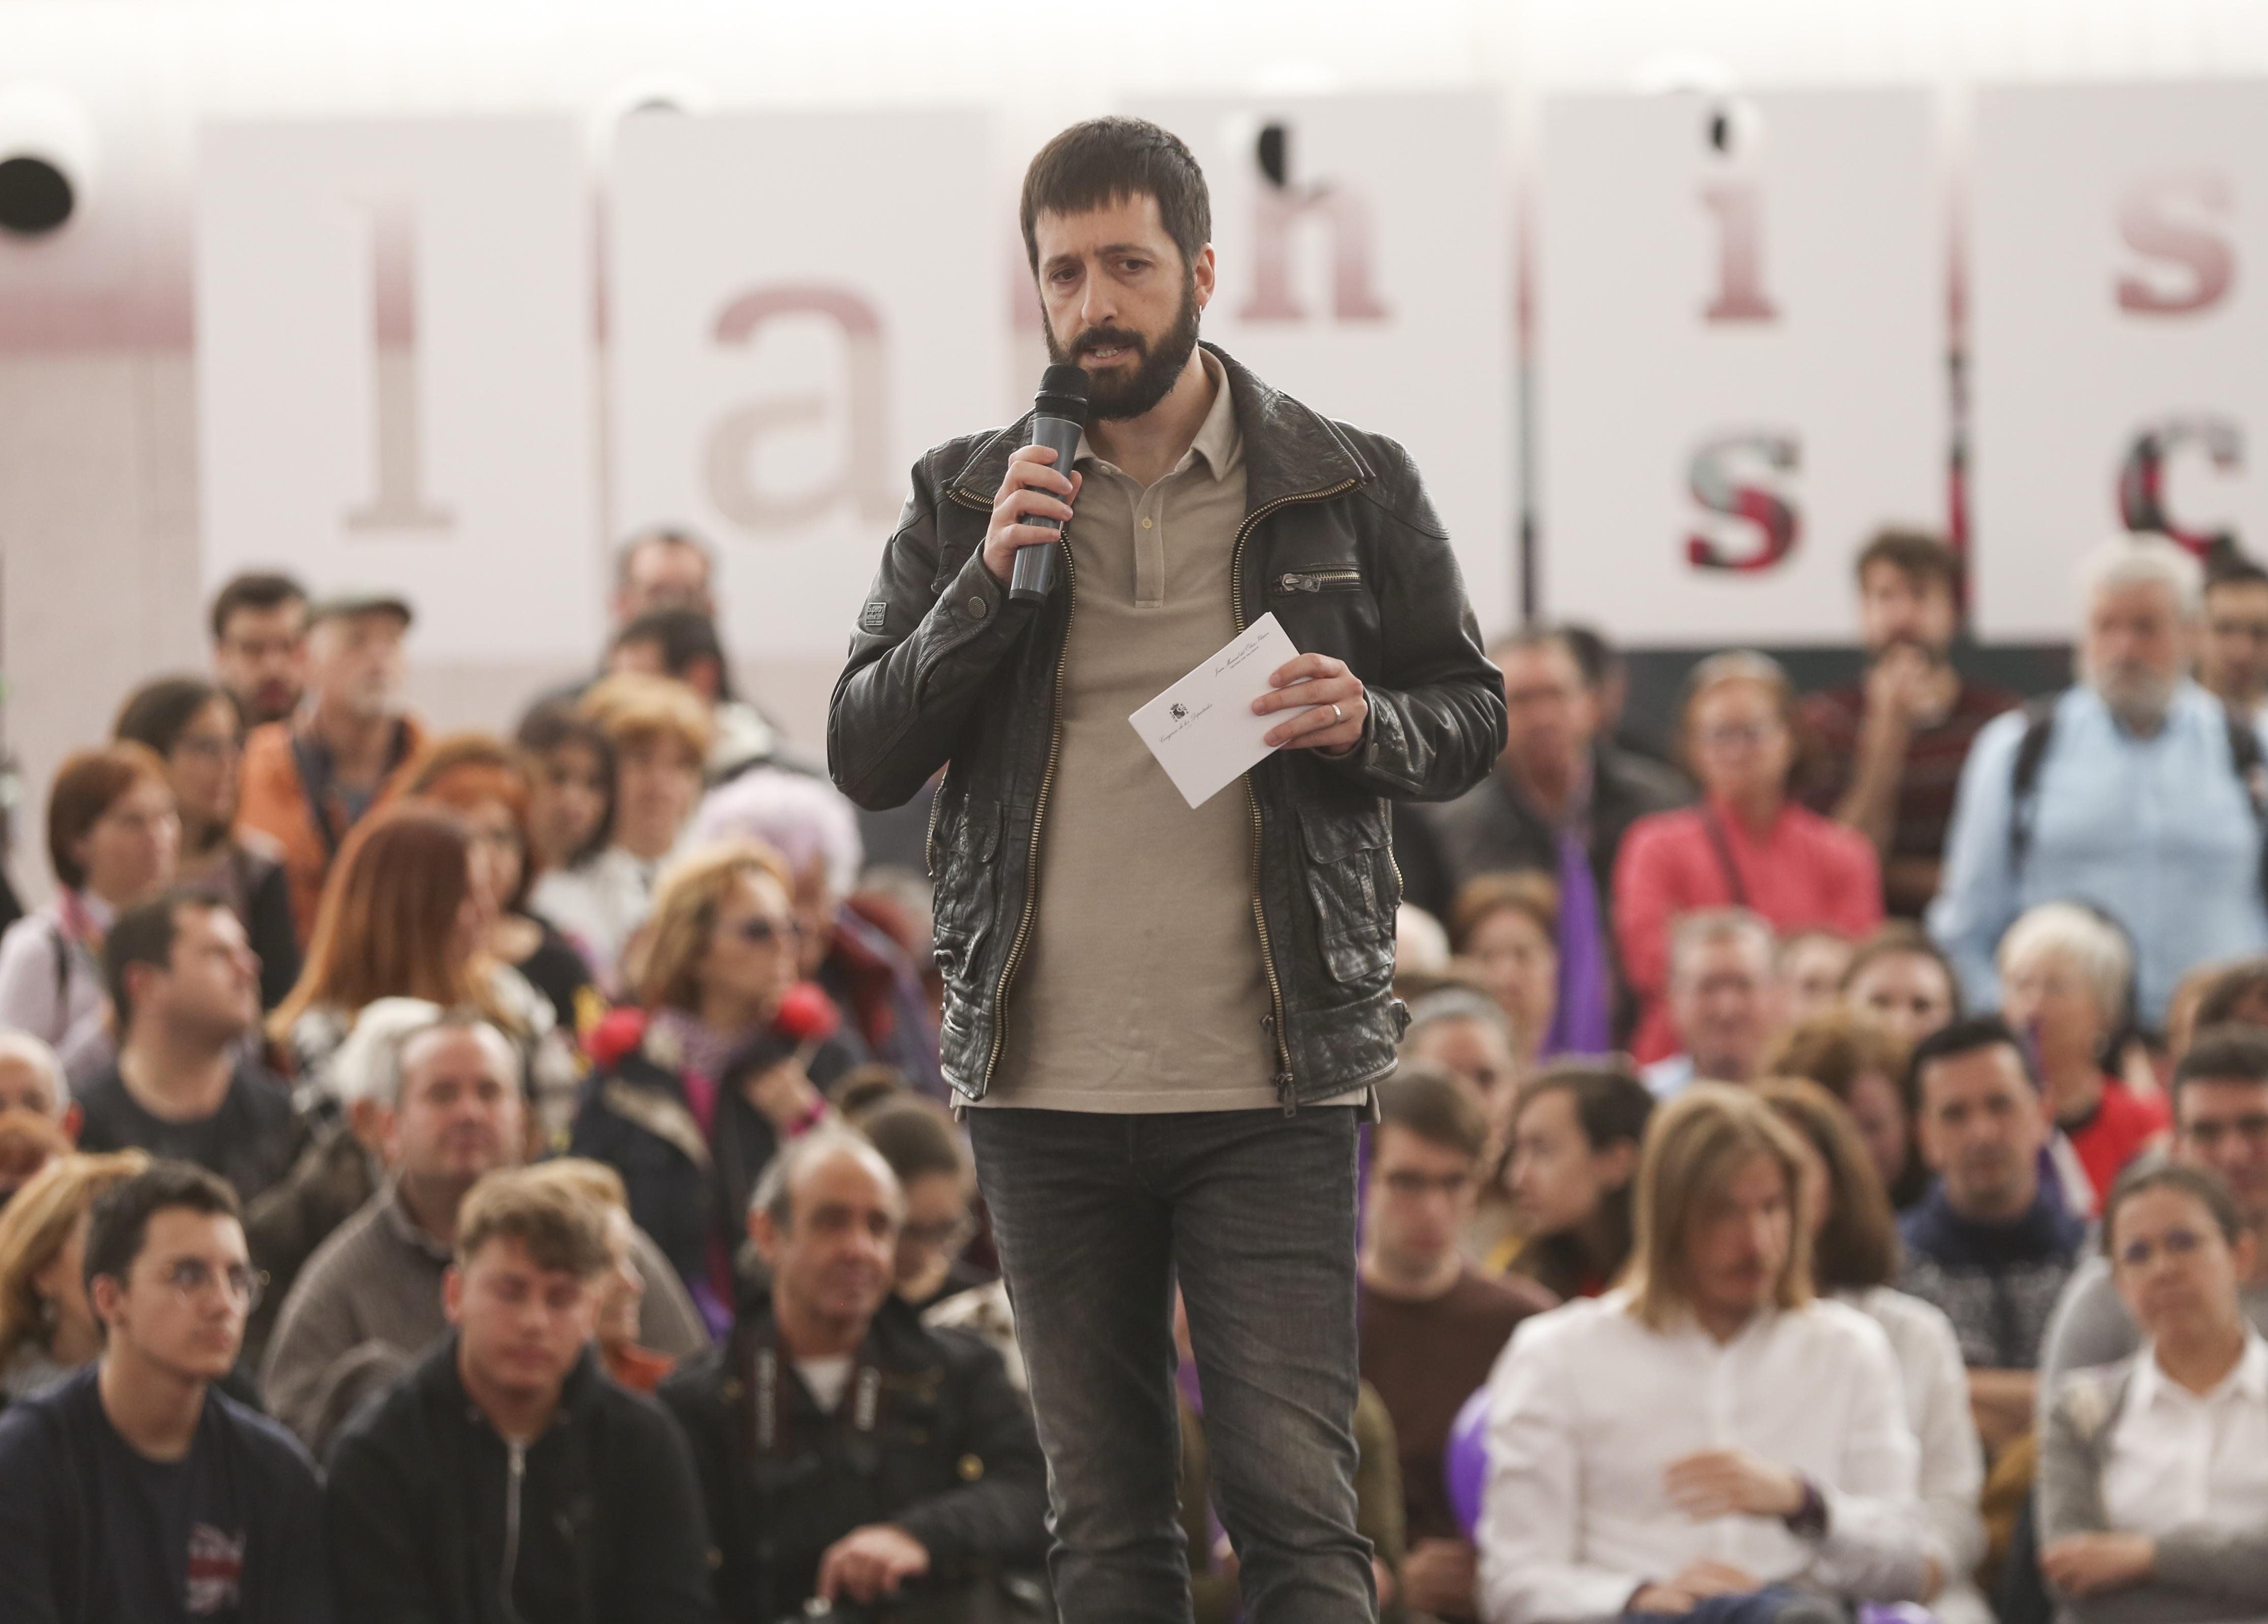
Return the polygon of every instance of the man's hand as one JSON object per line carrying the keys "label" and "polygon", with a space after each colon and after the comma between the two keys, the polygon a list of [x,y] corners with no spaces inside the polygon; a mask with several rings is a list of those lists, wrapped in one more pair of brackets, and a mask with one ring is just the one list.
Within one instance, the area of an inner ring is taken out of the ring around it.
{"label": "man's hand", "polygon": [[2035,1424],[2037,1384],[2036,1370],[1977,1368],[1967,1372],[1972,1415],[1989,1458],[1997,1459],[2001,1452],[2031,1429]]}
{"label": "man's hand", "polygon": [[828,1549],[821,1560],[816,1580],[817,1595],[831,1602],[843,1594],[864,1606],[881,1596],[896,1594],[904,1582],[928,1573],[931,1555],[924,1545],[900,1527],[887,1525],[873,1525],[854,1530]]}
{"label": "man's hand", "polygon": [[1665,1472],[1665,1489],[1672,1502],[1696,1521],[1736,1515],[1786,1518],[1797,1513],[1804,1504],[1803,1481],[1799,1475],[1737,1449],[1696,1453],[1672,1463]]}
{"label": "man's hand", "polygon": [[2152,1538],[2136,1533],[2094,1532],[2068,1536],[2049,1544],[2041,1553],[2040,1564],[2043,1575],[2055,1589],[2069,1598],[2080,1598],[2145,1583],[2154,1574],[2155,1547]]}
{"label": "man's hand", "polygon": [[1471,1543],[1462,1539],[1424,1538],[1411,1546],[1403,1564],[1402,1584],[1409,1610],[1449,1619],[1468,1620],[1476,1618],[1476,1550]]}
{"label": "man's hand", "polygon": [[1012,453],[996,497],[982,552],[984,568],[998,582],[1005,585],[1012,577],[1015,553],[1023,547],[1056,542],[1061,534],[1056,528],[1023,522],[1035,516],[1069,522],[1074,515],[1071,503],[1083,483],[1083,475],[1057,471],[1052,466],[1057,455],[1052,447],[1025,445]]}
{"label": "man's hand", "polygon": [[744,1079],[741,1085],[746,1098],[772,1127],[784,1134],[808,1122],[823,1106],[823,1098],[809,1079],[800,1061],[791,1055],[755,1076]]}
{"label": "man's hand", "polygon": [[1273,691],[1253,702],[1253,712],[1263,715],[1303,706],[1314,707],[1269,731],[1263,741],[1272,747],[1319,749],[1332,753],[1344,753],[1360,743],[1369,711],[1364,683],[1351,673],[1344,662],[1326,655],[1311,653],[1299,656],[1275,672],[1270,680]]}
{"label": "man's hand", "polygon": [[1695,1560],[1669,1582],[1642,1586],[1628,1605],[1625,1611],[1640,1613],[1653,1613],[1682,1616],[1691,1612],[1701,1600],[1719,1595],[1751,1593],[1762,1587],[1754,1576],[1734,1566],[1708,1559]]}
{"label": "man's hand", "polygon": [[1867,671],[1864,686],[1866,720],[1877,725],[1894,724],[1901,735],[1923,724],[1936,707],[1932,689],[1934,668],[1927,654],[1913,645],[1900,643],[1887,649]]}

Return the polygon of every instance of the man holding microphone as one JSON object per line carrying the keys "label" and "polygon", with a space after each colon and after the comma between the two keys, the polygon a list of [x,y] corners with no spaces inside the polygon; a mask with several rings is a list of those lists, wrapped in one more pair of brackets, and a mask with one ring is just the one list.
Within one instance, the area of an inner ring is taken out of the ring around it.
{"label": "man holding microphone", "polygon": [[[1179,1278],[1200,1373],[1217,1495],[1254,1624],[1353,1624],[1376,1616],[1373,1562],[1355,1527],[1355,1119],[1393,1065],[1403,1015],[1390,989],[1398,878],[1390,857],[1390,800],[1453,797],[1484,776],[1504,744],[1506,710],[1446,537],[1408,453],[1390,440],[1323,418],[1197,340],[1199,314],[1216,288],[1206,183],[1184,143],[1149,122],[1116,117],[1072,126],[1042,148],[1026,175],[1020,215],[1055,360],[1087,371],[1089,419],[1070,469],[1031,441],[1031,421],[948,442],[921,459],[832,700],[828,756],[836,783],[863,806],[901,805],[945,764],[931,836],[945,1071],[961,1098],[1014,1304],[1050,1478],[1057,1597],[1065,1620],[1186,1620],[1190,1610],[1176,1483],[1171,1296]],[[1300,654],[1274,672],[1254,709],[1291,712],[1267,735],[1275,753],[1192,811],[1128,717],[1270,611]],[[1036,604],[1009,596],[1019,548],[1061,546],[1054,587]]]}

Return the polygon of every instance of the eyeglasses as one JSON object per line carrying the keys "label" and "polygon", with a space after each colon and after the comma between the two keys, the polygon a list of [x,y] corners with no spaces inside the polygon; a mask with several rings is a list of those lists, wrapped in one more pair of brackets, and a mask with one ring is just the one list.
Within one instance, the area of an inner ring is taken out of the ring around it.
{"label": "eyeglasses", "polygon": [[217,738],[208,736],[183,735],[176,741],[176,749],[189,755],[209,762],[219,762],[234,759],[241,754],[241,741],[232,737]]}
{"label": "eyeglasses", "polygon": [[922,1224],[907,1223],[900,1229],[900,1240],[927,1250],[958,1252],[975,1233],[976,1224],[973,1216],[942,1223]]}
{"label": "eyeglasses", "polygon": [[2204,1245],[2204,1237],[2199,1231],[2185,1228],[2176,1228],[2168,1231],[2161,1242],[2137,1238],[2120,1249],[2117,1255],[2120,1267],[2130,1269],[2140,1269],[2147,1267],[2161,1251],[2170,1259],[2184,1259],[2192,1255]]}
{"label": "eyeglasses", "polygon": [[217,1273],[203,1260],[186,1258],[176,1260],[159,1275],[186,1304],[193,1304],[217,1285],[224,1294],[247,1314],[254,1311],[261,1299],[268,1276],[247,1264],[234,1264]]}
{"label": "eyeglasses", "polygon": [[753,945],[770,945],[783,939],[799,943],[805,933],[801,922],[792,920],[782,922],[763,918],[752,918],[741,922],[734,930],[734,933],[743,941]]}

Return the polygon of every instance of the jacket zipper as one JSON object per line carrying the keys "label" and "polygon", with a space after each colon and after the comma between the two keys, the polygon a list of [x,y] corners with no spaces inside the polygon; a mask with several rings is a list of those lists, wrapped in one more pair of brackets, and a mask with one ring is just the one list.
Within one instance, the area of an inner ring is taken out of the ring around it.
{"label": "jacket zipper", "polygon": [[[1262,849],[1264,833],[1262,808],[1249,772],[1242,778],[1252,821],[1251,863],[1252,909],[1259,936],[1263,968],[1270,992],[1270,1011],[1265,1024],[1276,1048],[1279,1069],[1274,1082],[1286,1116],[1297,1113],[1296,1083],[1284,1030],[1284,1003],[1262,898]],[[1241,588],[1241,562],[1245,545],[1256,525],[1272,512],[1290,503],[1324,500],[1354,488],[1359,481],[1350,479],[1328,488],[1276,499],[1247,516],[1236,533],[1231,553],[1232,599],[1234,628],[1240,636],[1248,628]]]}
{"label": "jacket zipper", "polygon": [[521,1618],[513,1598],[520,1534],[523,1492],[526,1467],[526,1448],[519,1442],[508,1442],[509,1457],[504,1554],[500,1578],[500,1598],[504,1618],[516,1623]]}
{"label": "jacket zipper", "polygon": [[1280,593],[1287,594],[1295,592],[1312,593],[1340,587],[1359,585],[1362,578],[1359,571],[1352,569],[1286,572],[1277,577],[1277,587]]}

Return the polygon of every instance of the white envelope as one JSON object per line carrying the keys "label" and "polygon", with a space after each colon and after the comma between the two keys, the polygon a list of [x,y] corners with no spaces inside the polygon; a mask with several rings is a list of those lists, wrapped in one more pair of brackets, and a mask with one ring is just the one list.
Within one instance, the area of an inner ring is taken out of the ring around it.
{"label": "white envelope", "polygon": [[1270,676],[1299,653],[1271,612],[1248,626],[1248,629],[1128,718],[1193,810],[1275,750],[1262,741],[1267,732],[1311,706],[1255,715],[1251,702],[1270,691]]}

